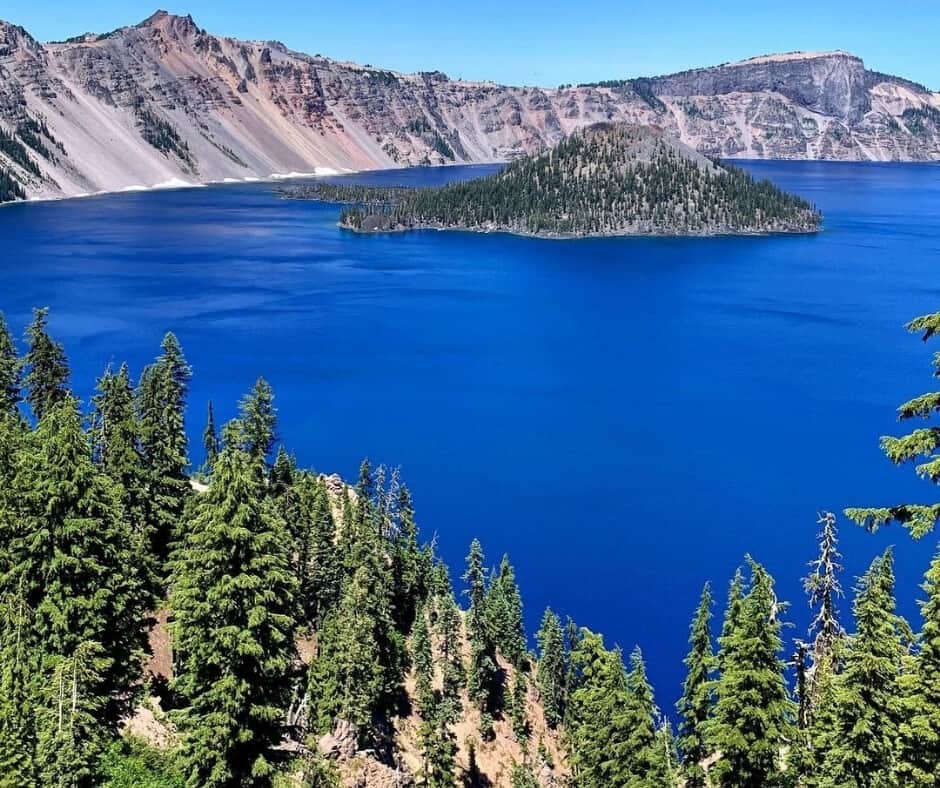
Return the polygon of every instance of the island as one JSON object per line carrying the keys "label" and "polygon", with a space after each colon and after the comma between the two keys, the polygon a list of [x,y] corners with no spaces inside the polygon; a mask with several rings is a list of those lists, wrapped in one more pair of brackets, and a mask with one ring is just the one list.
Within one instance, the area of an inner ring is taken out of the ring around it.
{"label": "island", "polygon": [[577,238],[638,235],[737,235],[817,232],[822,221],[819,211],[807,201],[782,190],[768,180],[757,180],[744,170],[703,156],[657,127],[604,123],[577,131],[549,150],[513,161],[497,174],[434,188],[384,187],[318,183],[284,190],[287,197],[347,204],[340,217],[340,226],[353,232],[368,233],[429,229],[501,232],[550,238]]}

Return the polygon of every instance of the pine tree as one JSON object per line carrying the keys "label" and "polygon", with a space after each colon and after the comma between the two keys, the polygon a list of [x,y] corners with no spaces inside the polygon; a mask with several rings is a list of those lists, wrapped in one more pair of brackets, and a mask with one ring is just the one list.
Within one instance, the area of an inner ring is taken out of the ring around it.
{"label": "pine tree", "polygon": [[304,619],[314,627],[318,626],[339,601],[341,589],[342,569],[341,557],[336,542],[336,528],[326,483],[321,479],[305,473],[297,486],[306,529],[297,535],[296,555],[299,565],[297,574],[300,584],[300,596]]}
{"label": "pine tree", "polygon": [[551,728],[556,728],[563,719],[566,699],[565,686],[565,670],[564,636],[559,618],[550,608],[545,610],[540,628],[536,636],[539,647],[540,657],[538,663],[536,681],[547,724]]}
{"label": "pine tree", "polygon": [[709,752],[706,736],[707,723],[711,716],[713,706],[712,677],[715,666],[710,625],[712,614],[712,598],[710,586],[706,582],[691,626],[689,641],[690,649],[685,661],[687,674],[683,687],[683,694],[677,706],[680,715],[679,734],[679,747],[682,753],[682,771],[687,788],[704,788],[707,784],[703,764]]}
{"label": "pine tree", "polygon": [[456,740],[441,709],[439,704],[435,704],[430,713],[423,721],[419,729],[419,736],[424,762],[424,778],[423,785],[427,788],[453,788],[456,784],[454,775],[456,764]]}
{"label": "pine tree", "polygon": [[580,678],[577,688],[570,696],[567,721],[567,738],[572,774],[572,785],[576,788],[607,788],[611,786],[625,786],[630,776],[625,764],[611,757],[612,752],[623,748],[628,732],[615,722],[620,722],[620,712],[628,702],[627,679],[620,652],[607,650],[604,646],[602,637],[583,628],[571,656],[572,663]]}
{"label": "pine tree", "polygon": [[[902,437],[885,436],[881,438],[881,448],[889,460],[896,465],[907,463],[916,463],[915,470],[918,476],[936,485],[940,482],[940,427],[921,427]],[[848,518],[871,531],[875,531],[892,522],[900,523],[906,527],[914,538],[919,538],[933,530],[940,517],[940,503],[930,504],[902,504],[891,507],[848,508],[844,511]],[[929,420],[940,408],[940,392],[931,392],[920,395],[898,407],[899,421],[918,419]],[[922,334],[922,339],[926,342],[940,332],[940,312],[919,317],[907,324],[906,328],[909,332]],[[936,353],[933,360],[934,376],[940,378],[940,353]]]}
{"label": "pine tree", "polygon": [[484,556],[479,540],[473,539],[467,559],[467,569],[464,577],[470,602],[466,623],[471,655],[470,667],[468,677],[468,691],[471,701],[477,705],[481,712],[493,712],[498,705],[499,674],[496,658],[496,646],[491,633],[486,613],[486,593],[484,569]]}
{"label": "pine tree", "polygon": [[23,382],[26,393],[26,400],[37,420],[41,419],[52,407],[65,400],[68,393],[69,369],[64,350],[61,344],[52,339],[47,330],[48,320],[48,308],[34,309],[32,323],[26,328],[26,337],[27,351],[23,359],[23,365],[26,371]]}
{"label": "pine tree", "polygon": [[489,628],[497,648],[510,663],[518,667],[522,665],[526,649],[526,640],[523,619],[523,609],[521,595],[515,577],[515,573],[508,556],[504,555],[502,559],[498,573],[490,584],[486,598],[486,611]]}
{"label": "pine tree", "polygon": [[0,312],[0,414],[13,415],[17,413],[18,405],[21,399],[21,371],[15,343],[2,312]]}
{"label": "pine tree", "polygon": [[276,439],[277,411],[274,405],[274,393],[269,383],[263,378],[258,378],[251,391],[243,397],[239,405],[239,416],[238,421],[241,437],[241,448],[254,459],[266,460],[273,449]]}
{"label": "pine tree", "polygon": [[418,533],[411,496],[407,487],[401,486],[398,491],[395,509],[395,525],[392,536],[393,588],[394,593],[393,608],[397,627],[402,634],[410,633],[416,614],[416,606],[426,597],[425,576],[427,570],[418,541]]}
{"label": "pine tree", "polygon": [[416,679],[415,688],[415,696],[419,712],[426,717],[437,707],[433,689],[434,673],[434,665],[430,634],[426,612],[422,609],[418,613],[415,621],[412,644],[413,661]]}
{"label": "pine tree", "polygon": [[516,740],[525,746],[529,735],[529,725],[526,708],[527,698],[527,682],[523,671],[516,669],[512,686],[510,707],[512,728]]}
{"label": "pine tree", "polygon": [[220,443],[215,421],[213,404],[211,399],[208,404],[207,415],[207,423],[203,435],[203,445],[205,456],[205,469],[210,473],[220,449]]}
{"label": "pine tree", "polygon": [[450,580],[446,577],[446,586],[439,594],[436,601],[437,613],[436,629],[439,641],[439,656],[442,678],[442,700],[443,712],[450,723],[457,723],[462,709],[461,690],[466,682],[462,653],[461,623],[459,611],[450,584]]}
{"label": "pine tree", "polygon": [[82,643],[95,643],[102,656],[96,659],[96,674],[101,676],[93,694],[104,699],[99,724],[114,728],[132,700],[131,685],[138,678],[144,642],[143,613],[147,599],[136,571],[132,537],[121,507],[117,488],[92,462],[89,441],[82,428],[77,402],[69,396],[46,412],[34,433],[29,434],[19,460],[15,486],[18,502],[17,525],[10,538],[10,569],[4,580],[5,587],[21,589],[25,602],[35,613],[36,636],[49,660],[72,660]]}
{"label": "pine tree", "polygon": [[844,668],[836,680],[834,704],[835,729],[832,733],[832,747],[825,756],[824,773],[826,786],[891,786],[894,769],[901,710],[899,680],[904,651],[903,641],[908,635],[907,624],[895,613],[893,555],[889,549],[874,561],[859,583],[853,608],[858,632],[849,639],[844,660]]}
{"label": "pine tree", "polygon": [[160,594],[160,569],[157,557],[153,551],[153,534],[148,520],[146,499],[147,479],[143,470],[140,446],[140,430],[134,410],[134,391],[127,365],[122,365],[117,373],[108,368],[98,382],[98,391],[92,400],[94,407],[91,436],[93,456],[99,467],[116,485],[132,535],[132,549],[136,559],[134,563],[141,584],[150,596],[147,605],[153,605]]}
{"label": "pine tree", "polygon": [[262,485],[250,457],[228,446],[218,457],[211,488],[198,498],[187,526],[186,541],[174,566],[173,610],[176,618],[171,630],[181,663],[173,686],[188,702],[179,719],[184,736],[184,759],[190,782],[202,786],[269,786],[274,771],[270,749],[281,741],[282,715],[291,695],[290,672],[294,651],[296,582],[290,572],[288,542],[283,526],[263,496]]}
{"label": "pine tree", "polygon": [[913,662],[913,670],[903,678],[905,685],[899,734],[898,772],[900,784],[906,786],[937,786],[940,775],[940,552],[938,552],[929,567],[922,587],[927,597],[920,605],[923,624],[919,636],[920,649]]}
{"label": "pine tree", "polygon": [[41,659],[42,653],[36,637],[34,615],[19,589],[12,589],[0,598],[0,788],[18,788],[37,784],[35,703],[41,681],[42,670]]}
{"label": "pine tree", "polygon": [[720,640],[719,663],[722,671],[716,687],[716,700],[712,719],[707,728],[712,748],[720,754],[713,776],[720,788],[769,788],[783,784],[781,749],[793,740],[795,708],[789,697],[779,654],[782,647],[780,609],[774,593],[772,579],[762,566],[749,559],[751,582],[747,593],[742,596],[738,579],[733,582],[725,630]]}
{"label": "pine tree", "polygon": [[655,721],[656,710],[652,690],[646,674],[645,664],[640,650],[637,646],[631,654],[630,662],[631,668],[627,676],[627,688],[626,701],[616,713],[612,721],[615,732],[610,745],[611,769],[615,771],[625,788],[659,788],[651,780],[654,764],[662,764],[662,755],[658,752]]}
{"label": "pine tree", "polygon": [[137,392],[137,406],[143,464],[147,479],[147,519],[153,542],[152,550],[160,567],[165,567],[186,505],[192,493],[188,474],[187,440],[185,428],[185,407],[191,370],[173,333],[168,333],[161,344],[162,352],[156,361],[144,370]]}

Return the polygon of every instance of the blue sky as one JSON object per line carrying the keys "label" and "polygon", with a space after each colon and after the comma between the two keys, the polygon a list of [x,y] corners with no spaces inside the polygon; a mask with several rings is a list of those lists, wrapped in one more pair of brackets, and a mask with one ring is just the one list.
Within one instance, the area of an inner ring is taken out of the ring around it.
{"label": "blue sky", "polygon": [[594,0],[561,3],[554,0],[479,0],[461,3],[408,0],[352,0],[328,2],[285,0],[101,0],[83,4],[70,0],[2,0],[0,17],[24,26],[40,40],[64,38],[87,30],[104,31],[143,20],[162,2],[174,13],[191,14],[199,25],[215,33],[247,38],[279,39],[294,49],[406,71],[440,69],[455,77],[541,85],[658,74],[773,52],[801,49],[846,49],[863,57],[869,67],[903,76],[940,91],[940,59],[937,42],[940,31],[940,0],[852,0],[788,0],[784,3],[765,3],[758,0],[676,0],[668,1]]}

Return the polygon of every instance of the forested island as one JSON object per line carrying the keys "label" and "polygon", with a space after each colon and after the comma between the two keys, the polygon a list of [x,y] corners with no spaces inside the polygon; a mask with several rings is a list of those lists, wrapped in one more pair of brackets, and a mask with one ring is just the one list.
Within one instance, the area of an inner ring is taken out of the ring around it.
{"label": "forested island", "polygon": [[[523,597],[508,556],[492,570],[478,541],[473,541],[458,582],[418,531],[412,496],[396,472],[364,462],[355,484],[299,467],[279,441],[274,392],[262,378],[241,400],[238,417],[218,430],[210,402],[198,464],[191,458],[184,425],[192,370],[172,333],[135,383],[127,365],[105,369],[87,407],[72,394],[65,348],[50,335],[46,310],[36,310],[21,352],[0,315],[0,787],[46,786],[132,788],[387,786],[554,788],[753,788],[935,785],[940,766],[940,554],[927,570],[919,633],[896,612],[892,551],[877,556],[855,586],[851,635],[843,610],[836,518],[828,513],[819,518],[818,553],[804,582],[814,615],[808,638],[785,642],[786,610],[765,567],[749,557],[730,581],[721,624],[713,625],[714,592],[706,585],[691,622],[686,679],[675,715],[657,705],[639,646],[627,657],[600,634],[546,609],[532,644],[523,626]],[[924,460],[918,471],[936,484],[940,430],[927,428],[882,443],[893,463]],[[918,537],[934,530],[940,506],[847,509],[847,516],[870,529],[901,521]],[[940,391],[915,398],[900,407],[901,419],[930,418],[940,407]],[[908,328],[930,337],[940,329],[940,313],[914,320]]]}
{"label": "forested island", "polygon": [[767,180],[756,180],[744,170],[704,157],[656,128],[621,124],[601,124],[576,132],[545,153],[518,159],[495,175],[433,188],[377,187],[320,183],[283,190],[286,196],[347,204],[340,217],[340,227],[364,233],[425,229],[492,231],[552,238],[636,235],[712,235],[816,232],[822,217],[806,200],[785,192]]}

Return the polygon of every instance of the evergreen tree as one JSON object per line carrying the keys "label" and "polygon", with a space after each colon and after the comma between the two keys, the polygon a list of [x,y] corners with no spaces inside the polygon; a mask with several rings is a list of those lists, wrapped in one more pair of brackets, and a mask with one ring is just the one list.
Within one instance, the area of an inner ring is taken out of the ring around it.
{"label": "evergreen tree", "polygon": [[0,312],[0,414],[15,415],[21,398],[21,371],[15,343],[2,312]]}
{"label": "evergreen tree", "polygon": [[516,669],[511,692],[511,702],[510,706],[512,727],[515,738],[525,747],[529,734],[529,725],[526,708],[527,698],[527,683],[523,671]]}
{"label": "evergreen tree", "polygon": [[571,656],[572,663],[580,678],[577,688],[570,696],[567,724],[567,738],[572,774],[572,785],[576,788],[608,788],[612,786],[625,786],[630,777],[627,766],[611,754],[623,748],[628,732],[615,722],[621,722],[620,712],[628,703],[627,679],[620,652],[605,649],[602,637],[583,628]]}
{"label": "evergreen tree", "polygon": [[[928,480],[935,485],[940,483],[940,426],[920,427],[901,437],[886,436],[881,438],[881,448],[889,460],[896,465],[915,462],[915,471],[920,478]],[[940,517],[940,503],[930,504],[902,504],[890,507],[849,508],[844,511],[847,517],[871,531],[875,531],[892,522],[903,524],[915,538],[919,538],[933,530]],[[915,419],[929,420],[940,408],[940,392],[931,392],[920,395],[898,407],[898,415],[900,422]],[[909,332],[922,334],[922,339],[926,342],[940,332],[940,312],[919,317],[907,324],[906,328]],[[940,353],[936,353],[933,360],[934,376],[940,378]]]}
{"label": "evergreen tree", "polygon": [[901,710],[899,686],[899,677],[904,653],[903,640],[907,635],[907,624],[895,613],[893,557],[890,549],[874,561],[859,583],[853,608],[858,632],[849,639],[842,672],[836,680],[833,712],[835,727],[832,736],[832,745],[825,757],[823,786],[855,786],[871,788],[892,785]]}
{"label": "evergreen tree", "polygon": [[615,731],[610,747],[611,769],[626,788],[659,788],[652,780],[654,765],[659,764],[661,770],[663,757],[657,748],[655,718],[656,712],[652,688],[649,683],[641,651],[638,647],[632,652],[630,660],[631,668],[627,676],[627,688],[626,701],[616,713],[612,721]]}
{"label": "evergreen tree", "polygon": [[426,717],[436,708],[436,701],[433,688],[434,674],[434,665],[430,633],[425,610],[419,610],[414,627],[412,649],[416,680],[415,693],[419,712]]}
{"label": "evergreen tree", "polygon": [[937,786],[940,779],[940,552],[938,552],[928,569],[923,587],[927,597],[920,605],[923,624],[919,636],[920,649],[913,663],[913,669],[908,676],[903,677],[906,686],[903,694],[898,761],[899,784],[906,786]]}
{"label": "evergreen tree", "polygon": [[188,500],[192,492],[188,474],[187,439],[185,429],[185,407],[191,371],[177,339],[171,332],[163,338],[161,356],[144,370],[137,392],[137,406],[144,471],[147,478],[146,515],[153,542],[152,550],[160,567],[165,566]]}
{"label": "evergreen tree", "polygon": [[773,591],[773,580],[763,567],[750,559],[751,581],[747,593],[741,597],[740,581],[733,581],[725,632],[719,640],[721,674],[716,687],[716,699],[713,717],[707,728],[711,745],[720,756],[715,766],[714,776],[719,788],[771,788],[782,784],[781,750],[794,739],[794,705],[789,698],[779,653],[782,647],[780,608]]}
{"label": "evergreen tree", "polygon": [[526,640],[523,619],[523,611],[521,595],[515,577],[515,573],[508,556],[504,555],[497,575],[490,584],[486,598],[486,609],[489,628],[497,648],[510,663],[518,667],[522,665],[526,650]]}
{"label": "evergreen tree", "polygon": [[536,681],[547,724],[551,728],[556,728],[564,717],[565,698],[565,670],[564,636],[559,618],[549,607],[544,613],[539,631],[536,636],[539,647],[540,656],[538,664]]}
{"label": "evergreen tree", "polygon": [[401,486],[398,491],[394,515],[395,525],[392,535],[393,589],[394,593],[393,608],[397,627],[402,634],[410,633],[416,614],[416,605],[427,595],[424,576],[427,571],[418,540],[418,533],[411,496],[407,487]]}
{"label": "evergreen tree", "polygon": [[113,729],[132,701],[131,684],[138,678],[144,642],[143,613],[146,598],[136,571],[132,537],[121,507],[117,487],[92,463],[90,447],[75,400],[68,396],[45,413],[35,432],[29,434],[19,458],[15,487],[17,496],[17,525],[10,537],[10,568],[2,583],[8,588],[19,588],[26,603],[35,613],[36,638],[45,653],[44,669],[76,657],[82,643],[97,654],[93,673],[100,677],[92,694],[105,700],[97,723]]}
{"label": "evergreen tree", "polygon": [[35,702],[41,682],[42,665],[40,645],[37,641],[33,612],[27,605],[23,594],[14,589],[0,597],[0,788],[18,788],[37,784],[35,751],[36,747]]}
{"label": "evergreen tree", "polygon": [[704,788],[707,784],[703,763],[709,752],[706,736],[707,723],[711,716],[713,705],[712,676],[715,666],[710,625],[712,614],[712,599],[710,586],[706,582],[691,627],[689,641],[690,649],[685,661],[687,674],[683,687],[683,694],[677,706],[680,715],[679,732],[679,747],[682,753],[682,771],[687,788]]}
{"label": "evergreen tree", "polygon": [[473,539],[467,559],[467,569],[464,577],[467,587],[470,605],[466,620],[467,633],[470,644],[470,667],[468,675],[468,691],[471,701],[475,703],[482,712],[492,712],[499,704],[498,692],[500,680],[496,657],[496,645],[492,636],[486,614],[486,593],[484,569],[484,556],[479,540]]}
{"label": "evergreen tree", "polygon": [[26,371],[23,382],[26,392],[26,400],[38,421],[54,406],[65,400],[68,393],[69,369],[64,350],[61,344],[52,339],[48,332],[48,308],[34,309],[33,320],[26,330],[27,351],[23,359],[23,365]]}
{"label": "evergreen tree", "polygon": [[329,493],[323,480],[310,474],[304,474],[297,486],[305,529],[297,535],[295,553],[299,565],[297,573],[300,585],[300,597],[305,621],[316,627],[323,621],[328,612],[338,604],[341,590],[342,570],[341,558],[336,543],[336,527],[330,502]]}
{"label": "evergreen tree", "polygon": [[205,456],[205,467],[210,473],[215,461],[220,449],[220,443],[215,421],[213,404],[211,399],[208,404],[207,417],[207,423],[203,435],[203,445]]}
{"label": "evergreen tree", "polygon": [[294,653],[294,599],[297,584],[290,572],[287,538],[282,524],[265,499],[251,458],[237,449],[228,447],[218,457],[211,488],[197,499],[188,524],[185,544],[174,567],[173,609],[175,616],[172,632],[181,663],[173,686],[188,702],[179,719],[184,736],[184,760],[191,784],[203,786],[269,786],[274,772],[270,749],[281,741],[282,714],[291,696],[290,670]]}
{"label": "evergreen tree", "polygon": [[446,589],[437,596],[437,619],[436,626],[439,643],[439,655],[442,677],[442,703],[444,713],[450,723],[456,723],[460,716],[462,704],[460,693],[466,682],[462,653],[461,623],[459,611],[448,579]]}
{"label": "evergreen tree", "polygon": [[241,437],[241,448],[255,459],[266,460],[273,449],[276,439],[277,411],[274,405],[274,393],[269,383],[263,378],[258,378],[251,391],[242,398],[239,407],[240,414],[238,421]]}
{"label": "evergreen tree", "polygon": [[448,726],[447,720],[439,705],[435,704],[430,713],[423,721],[419,729],[419,736],[424,762],[424,778],[423,785],[427,788],[451,788],[455,787],[456,747],[455,736]]}

